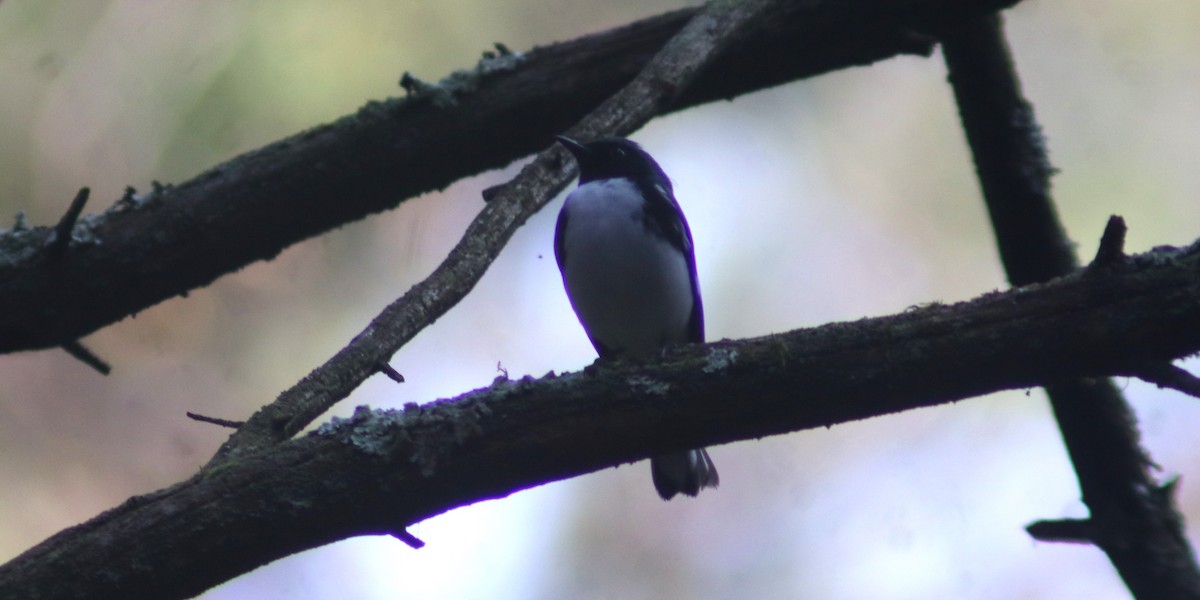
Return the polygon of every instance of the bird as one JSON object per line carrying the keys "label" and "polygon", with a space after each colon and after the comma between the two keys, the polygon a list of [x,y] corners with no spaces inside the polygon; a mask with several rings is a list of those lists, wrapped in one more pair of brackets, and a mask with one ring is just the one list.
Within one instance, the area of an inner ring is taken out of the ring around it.
{"label": "bird", "polygon": [[[562,135],[554,138],[574,156],[579,168],[579,185],[568,194],[557,218],[553,249],[569,302],[601,360],[624,358],[642,361],[656,359],[668,345],[704,342],[704,320],[691,231],[674,194],[671,181],[655,160],[637,143],[620,137],[605,137],[587,143]],[[651,457],[652,480],[659,496],[667,501],[680,493],[695,497],[701,489],[719,486],[719,475],[707,451],[702,448]]]}

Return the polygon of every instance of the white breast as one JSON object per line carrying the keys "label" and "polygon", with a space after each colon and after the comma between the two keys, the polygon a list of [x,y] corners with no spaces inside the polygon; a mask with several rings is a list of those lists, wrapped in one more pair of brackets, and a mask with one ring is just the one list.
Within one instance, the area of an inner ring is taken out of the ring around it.
{"label": "white breast", "polygon": [[564,265],[564,283],[573,308],[590,336],[611,350],[642,358],[650,358],[667,344],[687,341],[687,326],[693,308],[690,275],[685,257],[679,250],[646,230],[643,218],[643,200],[636,187],[629,180],[617,179],[586,183],[569,195],[563,208],[567,213],[566,229],[563,233]]}

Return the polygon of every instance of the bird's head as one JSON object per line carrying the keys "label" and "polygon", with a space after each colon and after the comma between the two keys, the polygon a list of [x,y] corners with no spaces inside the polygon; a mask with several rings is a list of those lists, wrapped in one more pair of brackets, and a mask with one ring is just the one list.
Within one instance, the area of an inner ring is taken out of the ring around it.
{"label": "bird's head", "polygon": [[654,159],[637,144],[627,139],[615,137],[606,137],[590,142],[582,142],[566,136],[555,136],[557,141],[570,151],[579,164],[581,184],[594,181],[612,178],[626,178],[651,184],[658,184],[670,189],[669,179]]}

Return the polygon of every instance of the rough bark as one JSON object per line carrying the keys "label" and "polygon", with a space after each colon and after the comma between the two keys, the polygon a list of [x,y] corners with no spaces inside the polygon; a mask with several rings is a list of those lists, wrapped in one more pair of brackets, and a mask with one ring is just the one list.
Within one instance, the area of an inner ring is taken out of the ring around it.
{"label": "rough bark", "polygon": [[658,365],[614,364],[542,379],[498,380],[491,386],[453,399],[398,411],[374,412],[362,407],[353,418],[324,425],[316,432],[262,452],[233,459],[171,488],[134,499],[86,523],[63,531],[0,568],[0,598],[182,598],[286,555],[350,536],[391,533],[403,537],[403,527],[457,507],[665,452],[830,425],[1005,390],[1047,385],[1057,381],[1133,373],[1148,361],[1165,361],[1200,351],[1200,241],[1184,250],[1152,252],[1110,267],[951,305],[930,305],[893,316],[833,324],[766,337],[679,348]]}
{"label": "rough bark", "polygon": [[[1071,521],[1068,528],[1086,534],[1074,540],[1091,542],[1104,551],[1136,599],[1145,600],[1200,598],[1200,571],[1175,505],[1172,485],[1160,486],[1150,471],[1152,462],[1141,444],[1135,416],[1118,387],[1109,379],[1062,379],[1044,386],[1091,517],[1085,521]],[[1075,271],[1079,264],[1055,210],[1049,182],[1053,171],[1031,103],[1025,100],[1005,38],[1002,19],[997,15],[961,21],[944,32],[943,52],[994,230],[1000,255],[1011,284],[1019,286],[1048,280]],[[1125,224],[1114,218],[1106,232],[1093,268],[1098,270],[1119,261]],[[1043,521],[1031,527],[1032,534],[1055,528]],[[1151,370],[1157,364],[1148,359],[1142,370]]]}
{"label": "rough bark", "polygon": [[[41,227],[0,234],[0,353],[53,347],[68,343],[157,303],[205,285],[252,262],[272,258],[289,245],[397,205],[406,199],[443,188],[459,179],[504,165],[549,146],[552,135],[562,132],[631,79],[699,9],[684,9],[574,40],[484,60],[473,70],[458,72],[435,86],[409,81],[410,97],[371,102],[354,114],[237,157],[177,186],[158,186],[146,194],[129,194],[103,214],[86,216],[75,226],[74,240],[58,260],[49,261],[44,253],[52,228]],[[735,45],[676,100],[660,109],[665,113],[766,88],[835,69],[870,63],[902,53],[930,53],[933,40],[914,34],[936,21],[983,13],[1014,4],[1016,0],[827,0],[791,3]]]}
{"label": "rough bark", "polygon": [[[231,454],[255,450],[289,439],[376,373],[401,347],[457,304],[473,288],[514,233],[532,215],[542,208],[575,177],[575,164],[557,144],[539,155],[512,180],[485,193],[490,202],[470,224],[458,243],[433,273],[383,310],[362,332],[331,358],[254,415],[230,437],[210,463],[218,462]],[[686,91],[698,75],[736,41],[756,34],[756,24],[789,3],[783,1],[743,0],[736,2],[712,2],[669,41],[634,79],[595,108],[569,130],[572,135],[586,139],[609,135],[626,135],[638,129]]]}

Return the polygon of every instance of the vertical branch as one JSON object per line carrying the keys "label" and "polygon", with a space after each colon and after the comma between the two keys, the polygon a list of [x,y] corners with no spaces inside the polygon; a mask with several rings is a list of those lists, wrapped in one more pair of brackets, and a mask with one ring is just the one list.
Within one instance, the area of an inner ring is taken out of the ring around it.
{"label": "vertical branch", "polygon": [[[1175,508],[1170,485],[1160,487],[1149,474],[1150,460],[1141,447],[1134,415],[1120,392],[1108,379],[1063,382],[1046,389],[1091,518],[1068,523],[1073,535],[1046,538],[1085,540],[1103,549],[1136,599],[1200,598],[1200,571],[1183,531],[1183,522]],[[999,251],[1010,282],[1018,286],[1062,276],[1079,267],[1056,213],[1050,193],[1051,168],[1032,107],[1023,97],[998,15],[971,21],[944,33],[942,46],[950,80],[996,236]],[[1062,529],[1047,521],[1031,525],[1031,534]]]}
{"label": "vertical branch", "polygon": [[1080,266],[1061,224],[1051,196],[1050,179],[1054,172],[1047,154],[1044,137],[1036,120],[1032,106],[1023,96],[998,15],[955,28],[943,38],[942,49],[963,125],[973,156],[1002,261],[1011,285],[1021,286],[1044,281],[1070,273]]}

